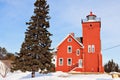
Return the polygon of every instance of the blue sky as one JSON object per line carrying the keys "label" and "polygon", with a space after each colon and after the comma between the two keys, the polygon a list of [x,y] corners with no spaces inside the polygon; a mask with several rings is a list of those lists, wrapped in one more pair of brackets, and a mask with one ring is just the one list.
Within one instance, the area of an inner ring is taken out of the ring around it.
{"label": "blue sky", "polygon": [[[112,47],[120,44],[120,36],[119,38],[120,30],[120,4],[119,6],[120,0],[48,0],[48,4],[50,5],[50,13],[49,15],[51,16],[50,23],[50,31],[53,35],[51,38],[53,42],[52,45],[53,49],[54,48],[62,41],[64,37],[71,32],[74,32],[76,36],[82,36],[82,33],[81,28],[82,30],[81,23],[81,19],[84,19],[89,13],[91,11],[99,17],[101,18],[101,31],[102,51],[104,64],[107,60],[113,59],[117,62],[120,63],[120,47],[112,48],[114,49],[104,50],[104,49]],[[19,51],[21,47],[21,45],[24,40],[24,32],[26,31],[27,27],[28,26],[24,24],[29,21],[31,16],[33,15],[33,11],[34,7],[33,2],[34,4],[35,0],[0,0],[0,37],[1,35],[0,42],[0,46],[4,47],[10,52],[14,53]]]}

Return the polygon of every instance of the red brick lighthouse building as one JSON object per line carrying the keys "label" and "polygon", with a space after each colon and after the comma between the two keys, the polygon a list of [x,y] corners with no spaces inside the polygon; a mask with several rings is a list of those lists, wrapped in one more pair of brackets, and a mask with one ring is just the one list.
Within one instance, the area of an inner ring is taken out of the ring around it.
{"label": "red brick lighthouse building", "polygon": [[91,12],[90,13],[90,14],[86,16],[86,19],[83,19],[81,23],[82,23],[82,37],[75,37],[75,34],[73,33],[68,34],[58,46],[57,49],[57,56],[56,67],[56,71],[71,72],[69,71],[86,72],[104,72],[104,69],[102,65],[102,61],[101,46],[100,32],[101,26],[101,22],[99,18]]}

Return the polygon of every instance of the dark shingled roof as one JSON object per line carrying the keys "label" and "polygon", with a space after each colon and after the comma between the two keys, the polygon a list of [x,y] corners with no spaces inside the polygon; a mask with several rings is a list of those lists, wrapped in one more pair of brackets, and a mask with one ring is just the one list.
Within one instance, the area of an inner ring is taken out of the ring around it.
{"label": "dark shingled roof", "polygon": [[76,40],[78,40],[78,42],[83,43],[83,37],[76,37]]}

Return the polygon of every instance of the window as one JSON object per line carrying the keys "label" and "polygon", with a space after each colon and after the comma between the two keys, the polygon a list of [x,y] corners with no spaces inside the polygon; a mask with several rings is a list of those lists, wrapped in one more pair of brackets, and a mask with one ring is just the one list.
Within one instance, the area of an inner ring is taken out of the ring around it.
{"label": "window", "polygon": [[72,46],[68,46],[67,48],[67,52],[70,53],[72,53]]}
{"label": "window", "polygon": [[72,42],[72,38],[68,38],[68,42]]}
{"label": "window", "polygon": [[76,55],[79,56],[80,54],[80,50],[78,48],[76,51]]}
{"label": "window", "polygon": [[59,66],[62,66],[63,64],[63,58],[59,58]]}
{"label": "window", "polygon": [[91,45],[88,45],[88,53],[91,53]]}
{"label": "window", "polygon": [[88,16],[88,20],[95,20],[97,18],[94,16]]}
{"label": "window", "polygon": [[82,59],[79,59],[79,64],[78,64],[81,69],[83,66]]}
{"label": "window", "polygon": [[55,59],[53,59],[53,62],[55,62]]}
{"label": "window", "polygon": [[95,51],[95,45],[92,45],[92,53],[96,52]]}
{"label": "window", "polygon": [[90,52],[94,53],[95,51],[95,45],[88,45],[88,53],[92,53]]}
{"label": "window", "polygon": [[69,58],[67,60],[67,65],[70,66],[72,65],[72,60],[73,59]]}

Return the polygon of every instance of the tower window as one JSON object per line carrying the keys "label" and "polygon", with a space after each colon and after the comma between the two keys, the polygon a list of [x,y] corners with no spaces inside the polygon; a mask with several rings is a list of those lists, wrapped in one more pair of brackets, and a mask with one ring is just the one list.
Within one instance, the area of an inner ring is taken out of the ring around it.
{"label": "tower window", "polygon": [[80,50],[78,48],[76,51],[76,55],[79,56],[80,54]]}
{"label": "tower window", "polygon": [[63,64],[63,58],[59,58],[59,66],[62,66]]}
{"label": "tower window", "polygon": [[67,60],[67,65],[70,66],[72,65],[72,60],[73,59],[69,58]]}
{"label": "tower window", "polygon": [[90,27],[92,27],[92,24],[90,24]]}
{"label": "tower window", "polygon": [[67,52],[70,53],[72,53],[72,46],[68,46],[67,48]]}
{"label": "tower window", "polygon": [[94,53],[95,51],[95,45],[88,45],[88,53],[92,53],[90,52]]}
{"label": "tower window", "polygon": [[88,45],[88,53],[91,53],[91,45]]}
{"label": "tower window", "polygon": [[96,52],[95,51],[95,45],[92,45],[92,53]]}

